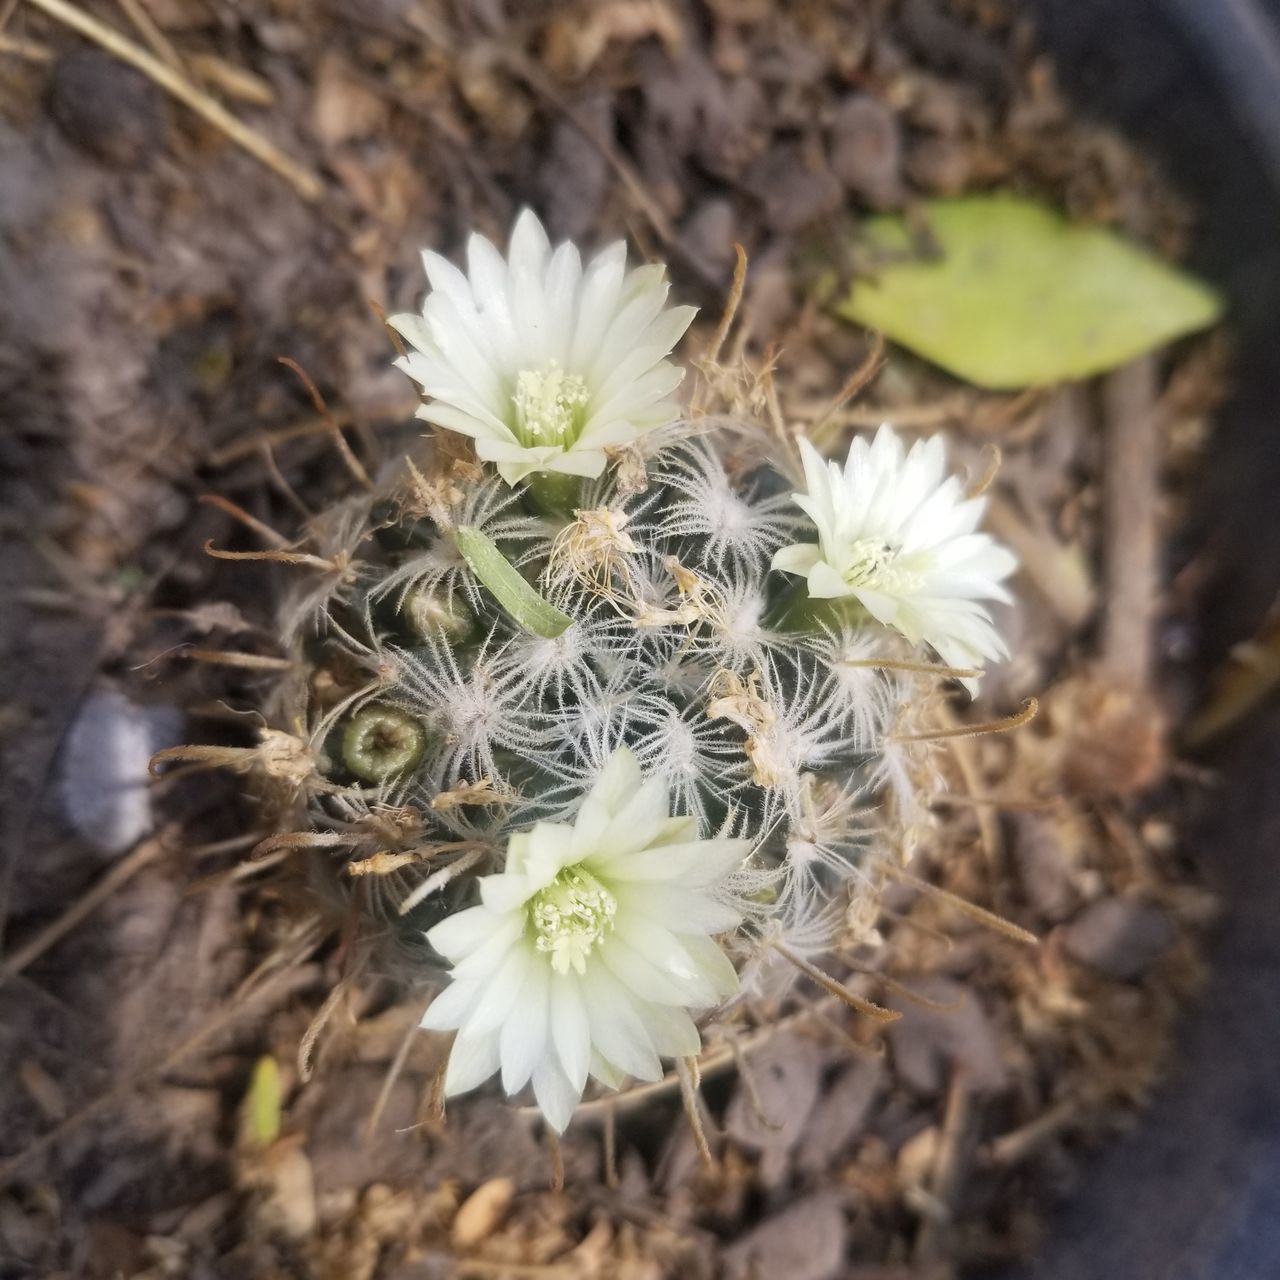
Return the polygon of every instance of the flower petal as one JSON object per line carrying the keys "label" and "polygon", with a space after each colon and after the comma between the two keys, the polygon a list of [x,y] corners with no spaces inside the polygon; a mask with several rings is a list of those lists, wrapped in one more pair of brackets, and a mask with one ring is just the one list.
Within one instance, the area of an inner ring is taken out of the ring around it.
{"label": "flower petal", "polygon": [[591,1051],[590,1027],[585,1001],[575,973],[550,975],[550,1023],[552,1039],[562,1067],[570,1084],[580,1092],[584,1088],[590,1063]]}
{"label": "flower petal", "polygon": [[535,1069],[533,1076],[533,1088],[539,1107],[547,1121],[557,1133],[564,1133],[581,1098],[581,1089],[575,1089],[555,1057],[545,1055]]}
{"label": "flower petal", "polygon": [[821,549],[818,544],[804,543],[780,548],[774,555],[771,562],[771,569],[806,575],[821,559]]}
{"label": "flower petal", "polygon": [[496,1034],[473,1035],[460,1033],[453,1040],[443,1085],[447,1096],[453,1096],[473,1089],[492,1076],[499,1068],[498,1038]]}
{"label": "flower petal", "polygon": [[519,995],[502,1025],[499,1035],[502,1085],[508,1095],[514,1094],[527,1083],[548,1048],[549,1018],[548,1004],[549,966],[544,963],[531,963],[526,969]]}
{"label": "flower petal", "polygon": [[634,1009],[632,996],[603,965],[589,965],[580,979],[589,1019],[592,1043],[607,1060],[629,1075],[641,1080],[656,1081],[662,1077],[661,1065],[641,1020]]}

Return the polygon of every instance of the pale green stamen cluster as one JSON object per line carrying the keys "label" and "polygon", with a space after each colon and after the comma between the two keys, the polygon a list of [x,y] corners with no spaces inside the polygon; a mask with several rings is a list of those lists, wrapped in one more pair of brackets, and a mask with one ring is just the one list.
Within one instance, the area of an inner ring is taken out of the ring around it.
{"label": "pale green stamen cluster", "polygon": [[576,868],[562,870],[553,883],[534,897],[528,914],[535,933],[535,948],[549,956],[552,967],[560,974],[567,974],[571,967],[580,974],[584,974],[586,958],[612,927],[617,908],[617,899],[588,873]]}
{"label": "pale green stamen cluster", "polygon": [[882,539],[865,538],[855,541],[850,547],[849,563],[841,575],[849,586],[907,594],[918,588],[918,576],[897,564],[900,552]]}
{"label": "pale green stamen cluster", "polygon": [[576,439],[581,427],[582,412],[590,397],[584,379],[578,375],[567,373],[556,361],[552,361],[542,370],[522,370],[517,374],[515,391],[512,398],[516,416],[515,431],[524,445],[569,445]]}

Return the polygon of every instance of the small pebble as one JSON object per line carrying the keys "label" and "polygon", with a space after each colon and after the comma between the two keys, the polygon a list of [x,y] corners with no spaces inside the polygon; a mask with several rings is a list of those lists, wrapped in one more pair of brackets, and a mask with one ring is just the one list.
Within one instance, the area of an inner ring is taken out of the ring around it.
{"label": "small pebble", "polygon": [[941,137],[922,137],[915,141],[908,152],[905,166],[908,177],[917,188],[929,194],[947,196],[958,195],[969,185],[973,167],[969,151],[964,144]]}
{"label": "small pebble", "polygon": [[902,144],[897,118],[887,106],[871,95],[857,94],[846,99],[839,109],[832,124],[830,161],[833,173],[847,189],[874,208],[889,207],[901,199]]}
{"label": "small pebble", "polygon": [[1166,951],[1173,939],[1173,924],[1166,912],[1154,904],[1132,897],[1109,897],[1098,900],[1082,910],[1062,931],[1064,949],[1074,959],[1107,976],[1120,980],[1131,980],[1140,976]]}
{"label": "small pebble", "polygon": [[1052,820],[1038,812],[1012,813],[1007,819],[1012,837],[1012,848],[1019,879],[1029,902],[1039,915],[1055,923],[1064,920],[1079,902],[1079,896],[1073,887],[1060,836]]}
{"label": "small pebble", "polygon": [[834,1192],[822,1192],[796,1202],[782,1211],[766,1219],[724,1253],[725,1275],[733,1280],[748,1280],[753,1277],[783,1277],[787,1280],[832,1280],[843,1273],[847,1226],[839,1198]]}
{"label": "small pebble", "polygon": [[125,169],[142,168],[163,147],[167,130],[167,116],[163,95],[147,78],[118,59],[96,49],[78,48],[60,56],[54,65],[48,88],[48,112],[68,139],[104,164]]}
{"label": "small pebble", "polygon": [[786,232],[801,230],[838,209],[843,201],[843,191],[835,176],[820,157],[815,157],[801,143],[779,145],[750,167],[745,184],[762,203],[764,220],[772,230]]}
{"label": "small pebble", "polygon": [[790,1153],[796,1145],[820,1093],[823,1055],[816,1043],[799,1037],[778,1037],[746,1055],[747,1070],[755,1090],[755,1098],[745,1080],[740,1080],[725,1115],[725,1133],[745,1148],[760,1153],[759,1177],[766,1188],[780,1185],[789,1173]]}
{"label": "small pebble", "polygon": [[884,1068],[880,1060],[856,1060],[844,1069],[822,1094],[810,1115],[798,1145],[797,1164],[802,1171],[820,1175],[834,1166],[842,1152],[848,1151],[865,1127],[883,1080]]}
{"label": "small pebble", "polygon": [[913,1091],[923,1094],[936,1094],[944,1090],[953,1071],[962,1069],[969,1089],[977,1093],[1001,1091],[1009,1081],[997,1032],[973,989],[940,974],[914,978],[908,983],[913,991],[944,1008],[935,1010],[919,1007],[900,996],[887,1002],[905,1015],[887,1029],[897,1076]]}
{"label": "small pebble", "polygon": [[173,708],[140,706],[114,688],[99,688],[89,692],[72,723],[59,757],[58,776],[63,816],[75,832],[106,856],[121,853],[142,838],[152,827],[148,764],[154,752],[176,741],[182,723],[180,714]]}
{"label": "small pebble", "polygon": [[505,1215],[515,1195],[515,1183],[511,1178],[499,1177],[482,1184],[460,1205],[451,1228],[451,1239],[455,1249],[466,1250],[478,1244],[491,1234]]}

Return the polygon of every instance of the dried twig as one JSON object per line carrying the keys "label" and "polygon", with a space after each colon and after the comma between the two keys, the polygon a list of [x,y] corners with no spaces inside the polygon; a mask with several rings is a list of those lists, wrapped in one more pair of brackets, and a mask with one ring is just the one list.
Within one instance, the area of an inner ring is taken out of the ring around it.
{"label": "dried twig", "polygon": [[145,839],[126,856],[114,864],[108,872],[64,912],[38,932],[35,936],[0,962],[0,985],[25,969],[90,915],[113,894],[169,848],[166,836],[162,834]]}
{"label": "dried twig", "polygon": [[1067,1127],[1082,1113],[1082,1099],[1071,1095],[1045,1111],[1023,1126],[1001,1135],[991,1142],[987,1156],[995,1166],[1006,1167],[1018,1164]]}
{"label": "dried twig", "polygon": [[1104,427],[1103,503],[1104,508],[1106,595],[1101,622],[1101,668],[1116,684],[1138,693],[1148,688],[1152,655],[1152,623],[1158,602],[1159,498],[1160,443],[1157,372],[1154,356],[1146,356],[1104,378],[1102,388]]}
{"label": "dried twig", "polygon": [[179,647],[175,652],[176,656],[213,665],[219,665],[254,670],[286,671],[292,669],[295,664],[291,659],[240,651],[229,651],[200,648]]}
{"label": "dried twig", "polygon": [[915,1262],[929,1262],[943,1256],[946,1230],[962,1179],[964,1159],[968,1146],[972,1097],[961,1069],[957,1068],[952,1075],[938,1144],[930,1180],[930,1193],[945,1216],[928,1215],[923,1220],[915,1243],[914,1258]]}
{"label": "dried twig", "polygon": [[1011,504],[998,493],[991,497],[987,513],[987,525],[1017,556],[1022,570],[1062,622],[1072,631],[1080,629],[1094,612],[1095,591],[1086,560],[1078,548],[1062,543],[1047,530],[1033,528]]}
{"label": "dried twig", "polygon": [[331,438],[344,464],[357,483],[367,490],[372,490],[373,485],[366,470],[355,455],[343,435],[340,427],[315,383],[298,362],[287,356],[280,356],[278,362],[291,370],[302,382],[318,415],[328,428]]}
{"label": "dried twig", "polygon": [[703,1167],[709,1171],[716,1169],[716,1162],[707,1138],[702,1116],[698,1089],[699,1081],[694,1075],[697,1065],[696,1059],[683,1059],[677,1059],[676,1067],[683,1107]]}
{"label": "dried twig", "polygon": [[808,435],[818,452],[825,452],[830,446],[841,425],[836,419],[841,410],[861,391],[877,377],[885,362],[885,340],[883,334],[877,332],[874,336],[873,344],[867,355],[806,430]]}
{"label": "dried twig", "polygon": [[393,1059],[389,1065],[378,1094],[365,1126],[365,1139],[372,1137],[384,1112],[396,1082],[402,1073],[413,1045],[419,1037],[421,1020],[435,995],[420,1005],[416,1013],[409,1021]]}
{"label": "dried twig", "polygon": [[981,924],[985,927],[1012,939],[1033,946],[1039,946],[1040,940],[1036,935],[1012,922],[949,891],[922,879],[886,861],[883,868],[888,875],[906,885],[947,904]]}
{"label": "dried twig", "polygon": [[218,494],[203,494],[198,497],[197,501],[202,504],[215,507],[256,533],[270,546],[277,549],[283,549],[288,546],[288,540],[267,524],[250,513],[240,505]]}
{"label": "dried twig", "polygon": [[47,63],[52,61],[55,55],[52,49],[35,41],[0,33],[0,54],[6,54],[37,63]]}
{"label": "dried twig", "polygon": [[177,51],[139,0],[118,0],[119,5],[141,36],[158,58],[180,75],[185,75],[185,68]]}
{"label": "dried twig", "polygon": [[307,201],[316,201],[322,196],[324,188],[319,176],[281,151],[275,144],[237,119],[218,102],[160,59],[68,0],[25,0],[29,4],[98,45],[138,70],[226,135],[235,143],[286,180]]}
{"label": "dried twig", "polygon": [[267,996],[280,987],[298,965],[304,961],[317,944],[321,932],[313,924],[300,933],[290,948],[274,954],[257,966],[221,1008],[205,1020],[199,1029],[153,1062],[123,1079],[12,1156],[0,1163],[0,1186],[6,1185],[24,1164],[42,1154],[103,1111],[122,1100],[143,1083],[162,1076],[194,1051],[253,1009]]}

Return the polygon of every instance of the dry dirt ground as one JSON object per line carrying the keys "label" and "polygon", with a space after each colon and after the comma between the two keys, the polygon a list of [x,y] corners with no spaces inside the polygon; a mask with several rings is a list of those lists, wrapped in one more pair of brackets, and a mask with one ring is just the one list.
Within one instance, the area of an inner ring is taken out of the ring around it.
{"label": "dry dirt ground", "polygon": [[[947,828],[968,852],[933,875],[1045,935],[1036,954],[929,899],[902,894],[881,968],[917,996],[884,1051],[810,993],[787,1013],[789,1029],[706,1073],[717,1167],[702,1170],[671,1091],[587,1117],[556,1158],[531,1120],[485,1097],[438,1115],[431,1087],[440,1049],[409,1034],[425,994],[392,965],[351,970],[343,943],[306,926],[298,897],[241,870],[259,820],[237,780],[204,773],[145,790],[146,756],[183,737],[244,734],[260,677],[191,661],[192,648],[256,647],[279,579],[209,562],[201,545],[237,536],[214,492],[284,529],[344,484],[323,422],[280,356],[292,357],[318,382],[357,451],[374,460],[414,409],[375,315],[417,301],[420,246],[453,252],[473,227],[500,240],[521,204],[534,204],[554,235],[596,244],[626,233],[640,253],[669,261],[679,294],[717,313],[740,241],[752,261],[745,310],[753,352],[781,345],[788,420],[811,419],[868,352],[868,337],[825,316],[806,298],[806,261],[840,263],[859,216],[979,188],[1024,190],[1176,254],[1188,213],[1122,140],[1071,120],[1028,28],[999,0],[529,2],[104,0],[92,5],[0,4],[0,555],[4,843],[0,883],[0,1276],[621,1276],[935,1277],[1027,1247],[1043,1203],[1069,1182],[1080,1142],[1119,1124],[1156,1079],[1172,1018],[1197,981],[1196,935],[1212,906],[1185,878],[1176,835],[1187,795],[1166,779],[1158,734],[1142,705],[1112,701],[1094,628],[1105,592],[1100,452],[1117,416],[1163,406],[1166,497],[1150,518],[1171,529],[1216,385],[1211,350],[1195,345],[1118,382],[1027,397],[983,397],[897,352],[840,422],[850,430],[885,417],[1003,447],[1002,530],[1029,564],[1015,663],[989,693],[1001,708],[1048,689],[1049,724],[1020,749],[992,745],[964,763],[965,777],[1022,797],[1047,780],[1064,804],[950,814]],[[216,100],[245,125],[256,153],[100,44],[105,25],[201,101]],[[1197,579],[1195,562],[1177,569],[1151,660],[1177,670]],[[1102,721],[1118,728],[1100,765],[1084,732]]]}

